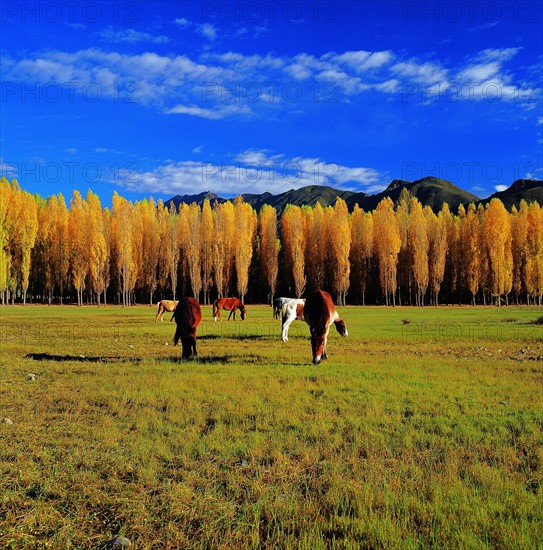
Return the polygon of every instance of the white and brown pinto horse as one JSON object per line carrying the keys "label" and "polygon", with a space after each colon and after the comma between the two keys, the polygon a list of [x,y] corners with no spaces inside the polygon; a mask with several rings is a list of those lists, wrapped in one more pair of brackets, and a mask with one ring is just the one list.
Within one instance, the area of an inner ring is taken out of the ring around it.
{"label": "white and brown pinto horse", "polygon": [[281,310],[282,322],[282,335],[281,337],[284,342],[288,341],[288,331],[290,326],[294,320],[304,320],[304,309],[305,299],[288,299],[288,301],[283,305]]}
{"label": "white and brown pinto horse", "polygon": [[330,295],[326,292],[318,290],[312,293],[307,297],[304,309],[304,318],[310,328],[313,359],[313,364],[319,364],[321,360],[327,358],[326,351],[327,338],[331,325],[334,324],[339,334],[344,337],[348,335],[347,329],[345,323],[340,317],[336,310]]}
{"label": "white and brown pinto horse", "polygon": [[178,301],[168,300],[162,300],[157,303],[157,311],[155,319],[155,323],[159,317],[162,323],[163,320],[163,316],[165,312],[173,312],[178,304]]}
{"label": "white and brown pinto horse", "polygon": [[174,311],[173,317],[177,325],[174,337],[174,347],[181,339],[182,347],[182,357],[187,359],[193,356],[197,356],[196,343],[196,330],[200,322],[202,317],[200,305],[197,300],[191,297],[186,297],[179,301]]}
{"label": "white and brown pinto horse", "polygon": [[279,297],[274,299],[274,303],[273,307],[274,313],[274,319],[278,319],[284,305],[292,300],[295,300],[295,298]]}
{"label": "white and brown pinto horse", "polygon": [[220,318],[220,313],[222,309],[229,311],[228,321],[233,315],[234,321],[236,312],[239,308],[241,314],[241,318],[243,321],[246,317],[246,310],[244,305],[239,299],[234,297],[235,298],[220,298],[216,300],[213,304],[213,316],[215,321]]}

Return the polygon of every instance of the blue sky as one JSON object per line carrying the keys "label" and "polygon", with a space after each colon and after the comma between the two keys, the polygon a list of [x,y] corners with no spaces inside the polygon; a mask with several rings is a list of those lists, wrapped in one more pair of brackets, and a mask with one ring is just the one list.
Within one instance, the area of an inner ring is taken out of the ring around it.
{"label": "blue sky", "polygon": [[543,113],[542,109],[543,4],[538,2],[302,1],[104,2],[80,1],[3,2],[1,6],[1,175],[18,178],[23,188],[47,196],[61,191],[68,200],[74,189],[97,192],[106,206],[115,190],[134,201],[147,196],[166,199],[174,195],[209,190],[228,197],[241,193],[281,192],[313,183],[372,193],[382,190],[395,178],[413,180],[429,175],[445,178],[483,198],[522,177],[543,178]]}

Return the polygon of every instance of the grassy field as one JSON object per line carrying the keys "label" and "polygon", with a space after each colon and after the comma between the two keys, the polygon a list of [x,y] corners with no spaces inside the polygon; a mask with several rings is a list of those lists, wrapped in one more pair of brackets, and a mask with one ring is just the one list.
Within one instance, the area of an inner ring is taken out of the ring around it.
{"label": "grassy field", "polygon": [[505,548],[528,549],[543,548],[543,325],[530,324],[543,312],[535,308],[378,308],[339,308],[350,331],[346,340],[331,332],[327,362],[312,366],[308,327],[299,321],[292,324],[289,343],[280,342],[280,322],[272,319],[271,307],[249,305],[247,321],[213,323],[209,306],[198,332],[199,360],[182,362],[180,347],[172,348],[173,323],[154,323],[154,307],[98,308],[28,306],[0,308],[0,548],[100,548],[116,534],[126,535],[136,548]]}

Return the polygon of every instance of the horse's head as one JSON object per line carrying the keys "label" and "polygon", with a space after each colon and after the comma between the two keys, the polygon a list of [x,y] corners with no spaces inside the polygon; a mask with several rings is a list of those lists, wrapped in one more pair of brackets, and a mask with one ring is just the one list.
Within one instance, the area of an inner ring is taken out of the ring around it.
{"label": "horse's head", "polygon": [[311,341],[313,354],[313,364],[317,365],[320,363],[323,357],[324,349],[325,338],[324,334],[318,333],[312,331],[311,337]]}
{"label": "horse's head", "polygon": [[337,332],[343,337],[349,336],[348,335],[348,333],[347,328],[345,322],[341,319],[338,320],[334,322]]}
{"label": "horse's head", "polygon": [[246,316],[246,309],[244,305],[240,303],[239,308],[241,315],[241,319],[244,320],[245,320]]}

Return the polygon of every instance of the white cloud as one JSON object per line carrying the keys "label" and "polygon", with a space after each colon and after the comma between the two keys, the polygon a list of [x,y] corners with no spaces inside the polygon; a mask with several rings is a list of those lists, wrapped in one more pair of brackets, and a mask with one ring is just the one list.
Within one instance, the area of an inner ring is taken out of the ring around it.
{"label": "white cloud", "polygon": [[502,63],[511,59],[522,49],[518,47],[516,48],[488,49],[483,50],[475,56],[475,60],[488,61],[496,61]]}
{"label": "white cloud", "polygon": [[475,26],[465,28],[466,32],[476,32],[482,30],[486,30],[494,27],[498,25],[499,21],[497,20],[495,21],[494,21]]}
{"label": "white cloud", "polygon": [[500,66],[498,62],[491,62],[493,63],[478,64],[470,66],[460,72],[457,76],[459,80],[470,82],[483,82],[495,76],[499,72]]}
{"label": "white cloud", "polygon": [[8,179],[12,179],[17,177],[18,171],[18,166],[14,163],[6,162],[4,158],[0,156],[0,177],[4,177]]}
{"label": "white cloud", "polygon": [[117,30],[112,27],[108,27],[96,33],[102,41],[113,43],[129,43],[131,44],[141,42],[148,42],[158,44],[163,44],[172,41],[169,37],[162,35],[153,35],[149,33],[138,31],[130,28]]}
{"label": "white cloud", "polygon": [[212,120],[216,120],[235,115],[249,116],[252,112],[249,107],[242,105],[229,105],[213,109],[204,108],[194,105],[187,105],[179,104],[165,111],[165,114],[184,114],[198,117]]}
{"label": "white cloud", "polygon": [[77,153],[77,149],[72,147],[70,148],[68,148],[64,150],[66,152],[70,154],[75,154]]}
{"label": "white cloud", "polygon": [[99,154],[103,154],[107,153],[112,154],[121,154],[122,152],[115,149],[111,149],[102,147],[97,147],[96,149],[95,147],[95,152]]}
{"label": "white cloud", "polygon": [[437,63],[427,62],[421,63],[413,59],[409,61],[397,63],[391,67],[391,71],[397,75],[411,82],[428,85],[443,84],[447,82],[448,70],[442,67]]}
{"label": "white cloud", "polygon": [[[503,70],[503,64],[515,55],[519,48],[487,49],[474,55],[462,66],[444,66],[439,61],[402,60],[399,55],[388,51],[369,52],[365,51],[330,52],[318,57],[305,53],[288,56],[245,54],[229,51],[221,54],[206,52],[195,58],[184,55],[160,55],[150,51],[136,55],[92,48],[75,52],[41,51],[16,60],[5,54],[2,58],[2,76],[5,81],[66,85],[75,82],[74,92],[80,94],[86,85],[99,86],[101,98],[135,102],[152,107],[163,113],[184,115],[219,120],[228,116],[268,114],[270,109],[284,108],[289,113],[304,112],[303,102],[313,100],[315,87],[322,82],[333,87],[334,100],[353,101],[367,90],[388,94],[399,94],[407,83],[420,87],[438,86],[442,92],[456,85],[459,97],[477,100],[517,100],[524,106],[533,108],[542,91],[516,79],[512,73]],[[296,101],[291,100],[292,89],[285,93],[286,88],[294,83],[299,91]],[[196,25],[185,19],[178,19],[178,26]]]}
{"label": "white cloud", "polygon": [[316,75],[316,79],[332,83],[339,87],[347,94],[356,94],[367,88],[367,85],[362,84],[360,78],[350,76],[346,73],[342,71],[334,69],[328,69]]}
{"label": "white cloud", "polygon": [[191,26],[192,24],[190,21],[185,18],[176,18],[174,21],[175,24],[178,25],[183,28],[187,28]]}
{"label": "white cloud", "polygon": [[69,22],[66,22],[65,25],[76,30],[82,30],[86,28],[86,26],[85,24]]}
{"label": "white cloud", "polygon": [[508,186],[504,185],[497,185],[493,188],[498,192],[502,192],[508,189]]}
{"label": "white cloud", "polygon": [[270,156],[268,150],[262,149],[264,150],[247,150],[240,153],[235,157],[235,161],[244,165],[263,168],[264,167],[269,167],[280,162],[284,157],[284,155],[280,154]]}
{"label": "white cloud", "polygon": [[388,93],[397,93],[400,88],[400,81],[396,79],[391,79],[384,82],[374,85],[374,88],[380,91]]}
{"label": "white cloud", "polygon": [[217,38],[217,29],[213,25],[209,23],[205,23],[201,24],[195,23],[185,18],[177,18],[174,20],[174,24],[184,29],[192,28],[199,34],[208,40],[212,41]]}
{"label": "white cloud", "polygon": [[241,193],[255,193],[270,192],[274,194],[309,185],[329,185],[346,189],[362,187],[367,190],[382,190],[383,186],[377,183],[383,179],[377,170],[364,167],[347,167],[322,161],[317,158],[294,157],[290,159],[281,154],[271,155],[267,150],[248,150],[238,154],[233,162],[222,165],[210,163],[190,161],[171,162],[149,171],[136,174],[130,173],[120,174],[125,186],[133,190],[167,194],[175,194],[196,193],[209,190],[225,196],[234,196]]}
{"label": "white cloud", "polygon": [[198,27],[200,34],[209,40],[214,40],[217,36],[217,32],[214,26],[208,23],[206,23]]}
{"label": "white cloud", "polygon": [[504,69],[503,65],[519,52],[521,48],[506,48],[502,49],[486,49],[473,56],[469,64],[457,71],[456,76],[453,80],[455,85],[460,91],[460,96],[474,100],[487,100],[494,101],[498,100],[517,101],[525,108],[533,108],[536,101],[541,94],[541,89],[532,87],[526,84],[516,85],[512,74]]}
{"label": "white cloud", "polygon": [[361,73],[371,69],[379,68],[387,64],[392,60],[394,56],[392,52],[388,51],[370,52],[361,50],[359,51],[348,51],[340,55],[335,55],[332,60],[344,64],[354,69],[357,73]]}
{"label": "white cloud", "polygon": [[305,80],[309,78],[313,73],[306,67],[298,63],[294,63],[294,64],[287,66],[284,70],[286,74],[297,80]]}

